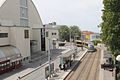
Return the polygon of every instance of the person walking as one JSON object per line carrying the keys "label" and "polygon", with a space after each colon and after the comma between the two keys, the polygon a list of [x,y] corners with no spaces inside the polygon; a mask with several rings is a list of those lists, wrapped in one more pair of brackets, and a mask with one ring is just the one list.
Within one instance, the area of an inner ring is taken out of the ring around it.
{"label": "person walking", "polygon": [[65,64],[63,64],[63,69],[65,72]]}
{"label": "person walking", "polygon": [[60,63],[59,66],[60,70],[62,70],[62,65]]}
{"label": "person walking", "polygon": [[68,67],[66,63],[65,65],[65,71],[67,71],[67,67]]}

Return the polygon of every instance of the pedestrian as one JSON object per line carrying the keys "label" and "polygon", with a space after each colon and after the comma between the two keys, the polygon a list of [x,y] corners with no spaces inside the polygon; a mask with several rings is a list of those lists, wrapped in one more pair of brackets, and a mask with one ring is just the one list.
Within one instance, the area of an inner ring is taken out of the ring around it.
{"label": "pedestrian", "polygon": [[59,64],[60,71],[61,69],[62,71],[62,67],[61,66],[63,65]]}
{"label": "pedestrian", "polygon": [[65,71],[67,71],[67,64],[65,64]]}
{"label": "pedestrian", "polygon": [[63,69],[65,72],[65,62],[63,65]]}
{"label": "pedestrian", "polygon": [[70,68],[72,65],[72,60],[70,60]]}
{"label": "pedestrian", "polygon": [[81,48],[83,52],[83,45]]}

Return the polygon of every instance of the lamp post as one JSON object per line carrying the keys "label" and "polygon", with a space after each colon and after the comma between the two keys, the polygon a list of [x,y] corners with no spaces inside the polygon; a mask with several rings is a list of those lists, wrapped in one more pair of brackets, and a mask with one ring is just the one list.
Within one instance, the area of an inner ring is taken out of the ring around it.
{"label": "lamp post", "polygon": [[51,61],[50,48],[50,39],[48,35],[49,35],[49,32],[47,30],[46,35],[46,36],[48,40],[47,39],[48,47],[48,51],[47,49],[48,56],[49,68],[49,77],[51,77],[51,68],[50,63],[51,65]]}
{"label": "lamp post", "polygon": [[51,68],[50,63],[51,65],[51,61],[50,48],[50,39],[48,39],[48,55],[49,67],[49,77],[51,77]]}

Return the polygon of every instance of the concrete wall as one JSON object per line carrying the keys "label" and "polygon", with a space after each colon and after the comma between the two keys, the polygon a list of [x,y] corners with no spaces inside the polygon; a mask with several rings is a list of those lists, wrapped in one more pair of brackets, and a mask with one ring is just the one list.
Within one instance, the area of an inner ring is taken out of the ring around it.
{"label": "concrete wall", "polygon": [[13,26],[14,25],[19,26],[20,24],[20,6],[19,2],[21,1],[18,0],[6,0],[4,4],[0,7],[0,23],[5,26]]}
{"label": "concrete wall", "polygon": [[[20,0],[7,0],[2,4],[4,5],[0,6],[0,24],[4,26],[12,26],[17,25],[15,26],[20,26]],[[38,44],[36,50],[36,51],[40,50],[39,51],[41,50],[40,41],[41,43],[41,38],[40,33],[41,35],[40,31],[39,31],[42,26],[43,28],[43,25],[39,14],[33,2],[31,1],[33,0],[28,0],[28,19],[29,23],[28,21],[29,25],[28,25],[30,28],[30,40],[38,40]],[[12,35],[10,36],[11,40],[10,42],[11,44],[16,46],[18,42],[15,41],[17,36],[12,36],[15,32],[18,33],[14,30],[18,30],[16,29],[11,28],[11,33]],[[38,30],[34,30],[33,28],[37,28]],[[9,43],[7,42],[3,42],[7,44]],[[23,35],[21,34],[17,33],[19,34],[17,35]],[[20,29],[19,27],[18,31]]]}
{"label": "concrete wall", "polygon": [[24,31],[25,30],[29,30],[29,36],[30,34],[30,28],[18,27],[2,27],[1,25],[0,29],[0,33],[8,33],[8,37],[6,38],[0,38],[0,46],[10,45],[14,46],[19,49],[23,58],[30,57],[30,36],[29,38],[25,38]]}
{"label": "concrete wall", "polygon": [[9,45],[10,44],[9,39],[10,35],[9,34],[9,28],[7,27],[1,27],[0,25],[0,33],[8,33],[8,37],[4,38],[0,38],[0,46]]}
{"label": "concrete wall", "polygon": [[[48,44],[48,40],[50,40],[50,49],[53,49],[58,48],[58,41],[57,40],[59,39],[59,34],[58,30],[52,27],[53,28],[46,28],[45,33],[45,35],[47,31],[48,33],[48,37],[46,37],[46,49],[47,51],[49,47]],[[56,45],[54,47],[53,44],[53,40],[55,40],[56,41]],[[52,33],[56,33],[56,35],[52,35]]]}
{"label": "concrete wall", "polygon": [[[29,30],[29,32],[30,32],[29,28],[23,28],[23,27],[12,27],[12,28],[10,28],[10,35],[11,37],[10,37],[10,45],[16,46],[20,50],[21,54],[24,59],[25,57],[30,57],[30,38],[26,38],[24,37],[24,30]],[[29,33],[30,34],[30,33]]]}
{"label": "concrete wall", "polygon": [[[5,26],[14,26],[12,25],[20,26],[20,0],[6,0],[0,8],[0,23]],[[41,19],[37,10],[33,2],[31,1],[33,0],[28,0],[28,14],[29,26],[31,27],[33,27],[36,28],[34,27],[38,28],[42,27],[43,24],[42,23]],[[8,15],[9,14],[11,15]]]}
{"label": "concrete wall", "polygon": [[32,1],[33,0],[28,0],[28,12],[29,18],[28,16],[29,20],[29,26],[33,28],[39,28],[43,27],[42,21],[38,12],[35,6]]}
{"label": "concrete wall", "polygon": [[40,29],[32,29],[32,33],[33,37],[32,35],[32,40],[36,40],[37,42],[36,48],[35,46],[33,53],[34,52],[42,51],[41,50],[41,34]]}

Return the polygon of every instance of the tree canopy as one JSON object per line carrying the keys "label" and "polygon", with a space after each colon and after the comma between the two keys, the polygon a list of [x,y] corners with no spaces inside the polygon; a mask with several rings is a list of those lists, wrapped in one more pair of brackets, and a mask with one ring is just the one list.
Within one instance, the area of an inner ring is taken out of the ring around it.
{"label": "tree canopy", "polygon": [[61,26],[60,25],[59,32],[60,40],[65,41],[65,40],[70,41],[70,36],[73,40],[75,37],[79,37],[80,39],[81,36],[81,32],[78,26],[73,26],[69,27],[65,25]]}
{"label": "tree canopy", "polygon": [[71,37],[73,40],[76,36],[77,37],[80,39],[81,35],[81,31],[78,26],[70,26],[70,29]]}
{"label": "tree canopy", "polygon": [[65,41],[65,40],[69,41],[69,27],[65,25],[61,26],[60,25],[59,32],[60,40]]}
{"label": "tree canopy", "polygon": [[109,48],[113,53],[115,56],[119,54],[120,54],[120,0],[103,0],[104,7],[102,19],[103,19],[103,21],[100,26],[101,26],[102,34],[102,39],[105,44],[109,46]]}

